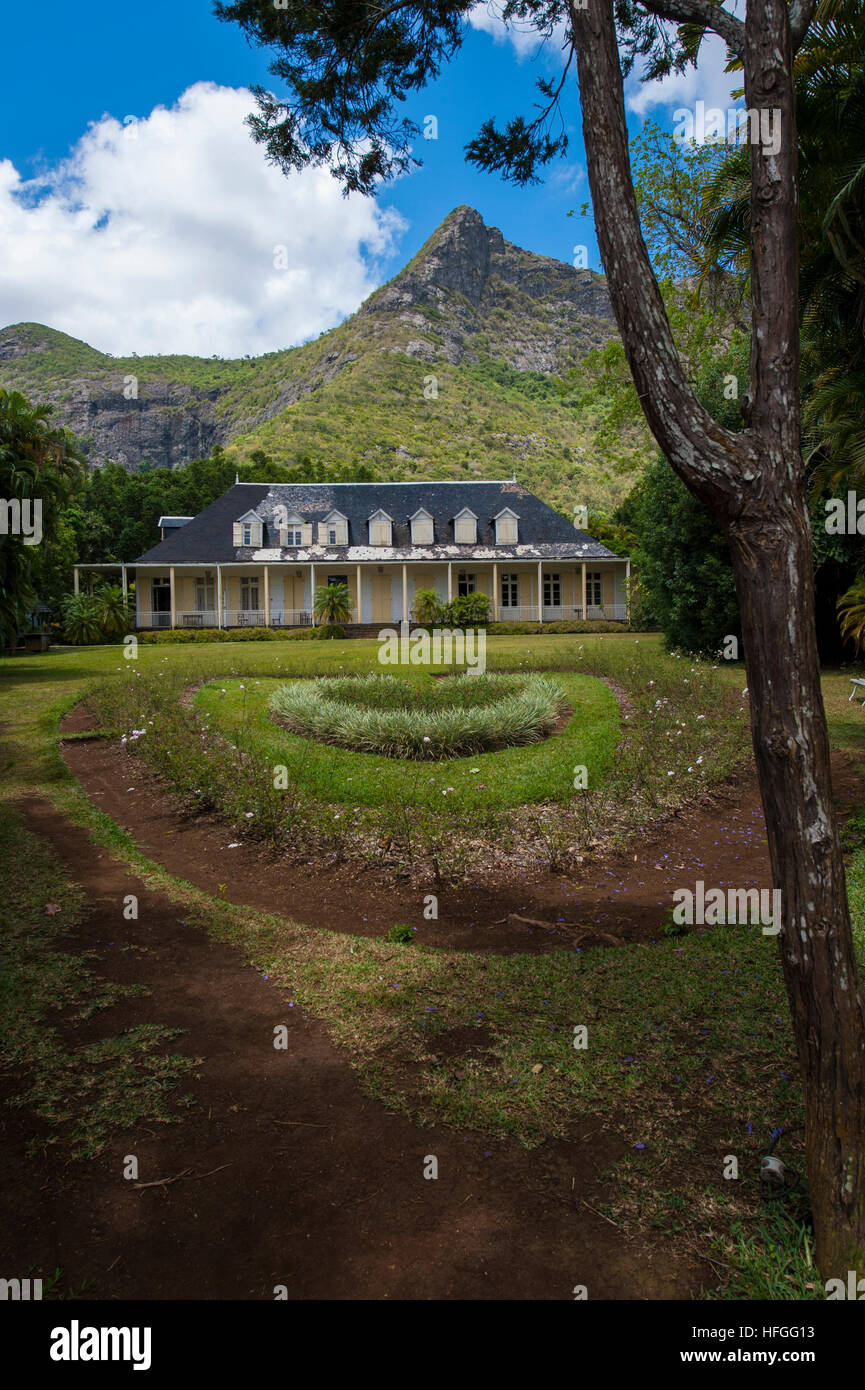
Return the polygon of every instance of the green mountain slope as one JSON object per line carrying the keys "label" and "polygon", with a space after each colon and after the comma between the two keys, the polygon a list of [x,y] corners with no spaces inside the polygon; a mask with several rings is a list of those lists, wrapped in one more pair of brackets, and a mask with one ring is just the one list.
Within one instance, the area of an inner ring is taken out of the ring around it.
{"label": "green mountain slope", "polygon": [[563,397],[556,382],[616,334],[602,277],[514,247],[472,209],[462,206],[450,214],[401,273],[377,290],[347,321],[309,344],[252,358],[229,360],[171,356],[113,358],[50,328],[28,323],[0,330],[0,382],[53,405],[57,419],[77,433],[94,465],[116,460],[132,471],[143,466],[177,467],[221,444],[240,463],[260,449],[276,461],[290,463],[305,455],[332,463],[363,463],[382,478],[516,476],[546,500],[568,510],[575,505],[610,506],[628,491],[650,445],[641,419],[597,443],[606,413],[603,393],[594,392],[590,412]]}

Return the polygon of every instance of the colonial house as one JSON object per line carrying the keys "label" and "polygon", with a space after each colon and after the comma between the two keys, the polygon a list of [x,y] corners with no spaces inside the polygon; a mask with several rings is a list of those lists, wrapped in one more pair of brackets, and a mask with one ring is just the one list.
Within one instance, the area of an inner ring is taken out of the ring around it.
{"label": "colonial house", "polygon": [[[353,623],[395,623],[412,618],[416,590],[435,590],[442,600],[476,592],[488,594],[495,621],[593,619],[626,620],[629,563],[574,526],[515,481],[435,481],[402,483],[273,484],[237,483],[194,518],[160,517],[161,541],[130,565],[120,566],[123,585],[134,570],[138,628],[162,628],[314,625],[313,601],[317,588],[330,584],[346,584],[350,594]],[[105,571],[109,566],[79,566],[74,577],[77,593],[80,570]]]}

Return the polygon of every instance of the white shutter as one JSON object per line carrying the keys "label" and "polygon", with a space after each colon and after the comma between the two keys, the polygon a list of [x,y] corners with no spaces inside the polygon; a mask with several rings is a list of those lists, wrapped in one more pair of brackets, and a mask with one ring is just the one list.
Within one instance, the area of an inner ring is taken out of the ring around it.
{"label": "white shutter", "polygon": [[319,545],[326,545],[327,543],[328,524],[325,522],[319,522],[317,532]]}
{"label": "white shutter", "polygon": [[242,529],[240,521],[233,524],[233,544],[236,548],[242,545]]}
{"label": "white shutter", "polygon": [[301,528],[302,534],[302,542],[303,546],[308,546],[312,545],[312,536],[313,528],[311,523],[304,523]]}

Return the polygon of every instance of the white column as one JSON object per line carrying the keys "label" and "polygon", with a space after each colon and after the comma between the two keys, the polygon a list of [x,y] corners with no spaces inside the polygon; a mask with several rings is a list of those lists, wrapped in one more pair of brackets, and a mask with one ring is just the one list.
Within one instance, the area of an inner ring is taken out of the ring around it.
{"label": "white column", "polygon": [[408,582],[407,565],[403,562],[402,569],[403,610],[403,622],[408,622],[409,618],[408,601]]}
{"label": "white column", "polygon": [[315,616],[314,612],[315,592],[315,565],[311,563],[310,568],[311,607],[311,625],[315,628]]}
{"label": "white column", "polygon": [[539,560],[538,562],[537,581],[538,585],[537,606],[537,621],[543,622],[543,589],[542,566],[543,562]]}
{"label": "white column", "polygon": [[169,569],[170,591],[170,625],[173,630],[176,625],[176,607],[175,584],[175,570],[173,566]]}
{"label": "white column", "polygon": [[448,562],[447,573],[447,597],[449,603],[453,598],[453,571],[452,562]]}
{"label": "white column", "polygon": [[125,602],[128,593],[127,588],[126,568],[125,564],[121,564],[121,583],[124,600]]}
{"label": "white column", "polygon": [[216,587],[217,628],[222,629],[223,608],[221,567],[217,563],[216,570],[217,581]]}
{"label": "white column", "polygon": [[630,614],[630,584],[631,564],[629,556],[626,561],[626,590],[625,594],[626,618],[629,622]]}
{"label": "white column", "polygon": [[362,568],[359,563],[356,567],[356,593],[357,615],[356,621],[359,623],[362,622]]}
{"label": "white column", "polygon": [[265,627],[271,626],[270,603],[270,575],[269,566],[264,565],[264,596],[265,618]]}
{"label": "white column", "polygon": [[76,565],[73,570],[73,577],[74,593],[77,597],[79,593],[79,570]]}
{"label": "white column", "polygon": [[494,561],[493,568],[493,587],[491,608],[493,621],[498,621],[498,565]]}
{"label": "white column", "polygon": [[587,590],[586,565],[583,561],[581,568],[582,600],[582,616],[583,620],[587,620]]}

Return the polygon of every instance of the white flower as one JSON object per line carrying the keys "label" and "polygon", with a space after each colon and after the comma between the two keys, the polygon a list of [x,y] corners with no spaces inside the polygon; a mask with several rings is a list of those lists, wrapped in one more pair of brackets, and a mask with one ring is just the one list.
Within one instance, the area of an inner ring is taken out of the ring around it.
{"label": "white flower", "polygon": [[228,845],[229,849],[240,847],[240,842],[233,842]]}
{"label": "white flower", "polygon": [[431,740],[429,736],[423,736],[423,742],[427,743],[431,742]]}

